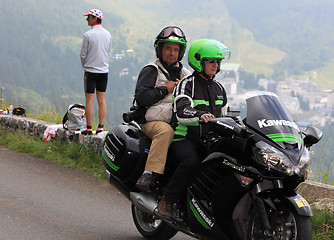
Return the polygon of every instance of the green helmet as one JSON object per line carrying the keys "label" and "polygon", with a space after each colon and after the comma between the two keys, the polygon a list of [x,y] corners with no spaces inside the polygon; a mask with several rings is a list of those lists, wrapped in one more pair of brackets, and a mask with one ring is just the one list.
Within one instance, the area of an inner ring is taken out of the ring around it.
{"label": "green helmet", "polygon": [[[230,52],[226,46],[222,43],[218,41],[211,39],[200,39],[195,41],[191,44],[188,54],[188,62],[191,67],[196,71],[200,73],[204,72],[204,68],[203,59],[209,58],[221,60],[225,58],[229,59],[230,57]],[[218,73],[220,69],[219,65],[217,72]]]}
{"label": "green helmet", "polygon": [[180,49],[178,57],[178,61],[181,61],[185,53],[185,51],[187,46],[187,42],[186,37],[184,33],[179,27],[175,26],[169,26],[167,27],[166,27],[159,33],[155,39],[154,45],[157,58],[161,59],[162,57],[162,49],[163,43],[167,42],[179,44],[180,45]]}

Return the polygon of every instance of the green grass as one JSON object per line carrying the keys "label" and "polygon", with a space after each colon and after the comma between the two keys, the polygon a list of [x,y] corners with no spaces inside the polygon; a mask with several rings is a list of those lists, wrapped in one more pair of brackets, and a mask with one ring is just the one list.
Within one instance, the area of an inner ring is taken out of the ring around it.
{"label": "green grass", "polygon": [[63,115],[62,115],[58,112],[56,110],[52,110],[48,111],[46,110],[41,111],[43,112],[30,112],[26,114],[28,118],[36,119],[48,122],[53,123],[59,124],[62,123]]}
{"label": "green grass", "polygon": [[327,240],[334,239],[334,216],[331,216],[327,211],[323,210],[321,211],[314,211],[314,216],[311,218],[312,222],[313,231],[312,238],[314,240]]}
{"label": "green grass", "polygon": [[248,42],[247,44],[244,43],[239,46],[238,52],[241,54],[237,56],[242,64],[242,67],[247,71],[253,73],[259,74],[263,74],[266,76],[270,76],[274,70],[272,65],[280,61],[285,57],[286,53],[273,48],[268,47],[264,45],[260,44],[253,40]]}
{"label": "green grass", "polygon": [[66,166],[70,168],[82,171],[101,179],[105,179],[105,169],[103,165],[100,157],[91,149],[83,145],[67,142],[56,140],[52,140],[48,142],[42,141],[41,139],[34,137],[30,137],[26,135],[18,133],[14,133],[1,129],[0,130],[0,144],[7,147],[12,150],[33,156],[46,159],[51,161],[59,165]]}

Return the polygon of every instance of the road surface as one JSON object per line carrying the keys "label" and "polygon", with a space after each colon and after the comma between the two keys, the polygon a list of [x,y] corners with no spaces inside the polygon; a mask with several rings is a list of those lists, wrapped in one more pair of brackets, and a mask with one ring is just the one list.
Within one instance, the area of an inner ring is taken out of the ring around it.
{"label": "road surface", "polygon": [[[106,181],[99,180],[89,175],[61,166],[56,165],[46,160],[29,156],[11,151],[4,147],[0,146],[0,240],[29,240],[51,240],[56,239],[67,240],[85,240],[106,239],[129,240],[144,239],[136,229],[132,219],[130,202]],[[182,233],[178,233],[172,240],[194,239]]]}

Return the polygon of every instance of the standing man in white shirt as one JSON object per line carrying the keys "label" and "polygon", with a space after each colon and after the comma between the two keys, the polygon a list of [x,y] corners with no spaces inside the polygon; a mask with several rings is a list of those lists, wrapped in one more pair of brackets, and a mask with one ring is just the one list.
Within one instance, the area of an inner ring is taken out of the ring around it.
{"label": "standing man in white shirt", "polygon": [[86,135],[92,135],[92,125],[94,106],[93,108],[95,88],[99,109],[99,124],[96,133],[102,132],[104,128],[104,123],[107,112],[105,97],[107,87],[109,66],[109,61],[112,45],[112,39],[110,33],[101,26],[103,15],[101,11],[97,9],[91,9],[85,16],[89,26],[91,26],[90,30],[84,33],[80,56],[82,66],[84,70],[84,84],[86,103],[86,108],[87,128],[80,133]]}

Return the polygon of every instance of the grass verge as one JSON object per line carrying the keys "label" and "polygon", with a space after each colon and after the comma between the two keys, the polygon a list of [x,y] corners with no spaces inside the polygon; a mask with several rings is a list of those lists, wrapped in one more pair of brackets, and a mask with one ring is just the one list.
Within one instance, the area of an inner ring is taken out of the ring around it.
{"label": "grass verge", "polygon": [[105,169],[103,165],[101,160],[94,151],[83,145],[76,144],[71,142],[65,142],[56,140],[52,140],[48,142],[42,141],[41,139],[34,137],[30,137],[24,134],[16,133],[9,132],[0,128],[0,144],[7,147],[12,150],[33,156],[46,159],[51,161],[59,165],[65,166],[88,173],[98,178],[103,179],[105,178]]}
{"label": "grass verge", "polygon": [[313,232],[312,239],[315,240],[325,240],[334,239],[334,216],[329,214],[328,211],[324,210],[318,211],[314,210],[314,216],[311,218],[312,222]]}

